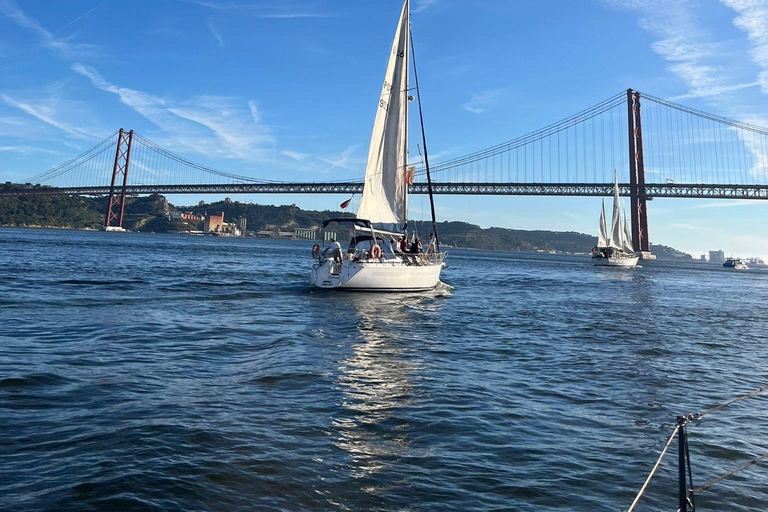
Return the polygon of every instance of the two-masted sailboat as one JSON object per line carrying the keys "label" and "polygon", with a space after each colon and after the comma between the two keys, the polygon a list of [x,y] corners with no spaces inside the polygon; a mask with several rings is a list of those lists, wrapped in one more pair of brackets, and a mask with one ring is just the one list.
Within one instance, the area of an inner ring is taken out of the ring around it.
{"label": "two-masted sailboat", "polygon": [[[414,168],[408,168],[408,103],[414,99],[409,93],[409,62],[414,56],[411,40],[409,2],[405,0],[398,24],[377,109],[366,167],[363,191],[356,217],[330,219],[323,224],[323,251],[318,246],[312,255],[315,259],[311,273],[311,283],[317,287],[367,291],[419,291],[433,289],[438,285],[445,254],[440,252],[429,173],[429,165],[423,123],[421,129],[432,216],[433,236],[425,254],[415,242],[408,250],[407,210],[408,188],[413,180]],[[336,238],[348,233],[351,239],[348,249],[344,251]],[[415,62],[413,66],[415,85],[421,121],[421,104]]]}
{"label": "two-masted sailboat", "polygon": [[635,253],[632,244],[632,236],[624,213],[622,226],[622,214],[619,196],[618,178],[615,174],[614,189],[614,199],[611,229],[610,234],[607,231],[604,202],[603,202],[600,216],[597,245],[592,249],[592,260],[595,265],[603,266],[632,267],[636,266],[639,258]]}

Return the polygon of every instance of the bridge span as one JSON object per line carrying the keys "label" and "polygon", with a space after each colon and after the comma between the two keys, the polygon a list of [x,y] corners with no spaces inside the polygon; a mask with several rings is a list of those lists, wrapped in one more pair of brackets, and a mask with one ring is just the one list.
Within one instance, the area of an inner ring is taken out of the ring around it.
{"label": "bridge span", "polygon": [[[362,182],[292,183],[280,183],[201,184],[193,185],[128,185],[123,189],[127,195],[163,194],[167,195],[184,194],[340,194],[344,195],[361,194],[363,186]],[[433,194],[448,195],[544,196],[561,196],[608,197],[613,195],[613,183],[492,183],[432,182]],[[638,188],[638,194],[648,199],[661,198],[744,199],[768,199],[768,185],[696,184],[646,184]],[[111,186],[54,187],[34,186],[0,189],[0,196],[41,196],[86,195],[95,196],[110,195]],[[415,183],[408,188],[410,194],[428,194],[427,183]],[[619,183],[620,196],[632,197],[632,185],[628,183]]]}
{"label": "bridge span", "polygon": [[[628,89],[569,117],[528,134],[473,153],[435,163],[429,167],[433,193],[446,195],[611,197],[615,175],[621,180],[620,195],[629,197],[633,248],[642,253],[650,250],[647,201],[655,198],[768,199],[768,129],[698,110]],[[0,196],[104,195],[108,197],[105,226],[122,226],[126,196],[146,194],[360,194],[363,184],[359,181],[296,182],[275,181],[218,170],[182,157],[132,131],[120,129],[83,153],[58,166],[25,180],[29,185],[0,185]],[[416,168],[417,182],[410,186],[410,194],[428,193],[426,168]],[[322,169],[308,159],[305,171]]]}

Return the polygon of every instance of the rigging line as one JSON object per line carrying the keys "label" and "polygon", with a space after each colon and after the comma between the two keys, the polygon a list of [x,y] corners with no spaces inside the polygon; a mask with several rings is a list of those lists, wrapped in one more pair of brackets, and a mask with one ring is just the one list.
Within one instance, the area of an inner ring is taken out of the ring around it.
{"label": "rigging line", "polygon": [[47,171],[38,174],[26,179],[27,183],[40,178],[40,177],[45,175],[49,173],[55,172],[60,169],[71,164],[91,152],[91,151],[108,142],[119,132],[117,130],[110,135],[92,147],[71,159]]}
{"label": "rigging line", "polygon": [[731,476],[736,473],[748,468],[768,458],[768,453],[767,453],[750,460],[744,464],[726,473],[708,481],[708,482],[691,490],[692,493],[695,494],[710,488],[715,484]]}
{"label": "rigging line", "polygon": [[32,182],[31,179],[40,182],[46,181],[60,176],[74,169],[78,169],[82,172],[86,164],[104,152],[113,149],[109,146],[105,146],[98,152],[90,154],[87,158],[80,160],[66,168],[59,170],[58,172],[48,171],[48,175],[43,177],[42,175],[28,179],[28,182]]}
{"label": "rigging line", "polygon": [[139,140],[144,145],[166,157],[184,165],[216,175],[230,178],[241,179],[247,182],[280,183],[279,181],[258,179],[221,171],[199,164],[171,152],[137,133],[134,133],[134,138]]}
{"label": "rigging line", "polygon": [[535,140],[539,140],[544,137],[569,128],[613,108],[621,102],[621,94],[620,94],[601,103],[570,117],[533,132],[500,144],[432,166],[433,172],[438,169],[448,166],[466,162],[470,160],[491,156],[491,154],[528,144]]}
{"label": "rigging line", "polygon": [[695,419],[699,419],[703,418],[703,417],[742,400],[753,397],[767,390],[768,390],[768,385],[757,389],[751,392],[737,397],[729,401],[706,410],[700,413],[694,415]]}
{"label": "rigging line", "polygon": [[704,118],[747,130],[768,135],[768,128],[758,126],[746,123],[740,121],[699,110],[656,97],[642,93],[643,98],[660,104]]}
{"label": "rigging line", "polygon": [[627,512],[632,512],[641,499],[651,480],[655,474],[662,460],[679,430],[680,426],[678,425],[674,430],[648,476],[643,485],[630,506]]}

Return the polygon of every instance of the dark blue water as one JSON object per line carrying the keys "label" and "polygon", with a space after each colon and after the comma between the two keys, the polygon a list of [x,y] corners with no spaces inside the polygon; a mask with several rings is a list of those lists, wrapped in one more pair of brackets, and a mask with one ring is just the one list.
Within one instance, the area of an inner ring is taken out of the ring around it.
{"label": "dark blue water", "polygon": [[[470,510],[626,510],[670,434],[676,414],[698,411],[768,383],[768,271],[734,272],[715,266],[654,262],[630,271],[592,267],[585,258],[453,250],[443,280],[454,288],[435,293],[396,295],[320,292],[308,288],[309,244],[290,242],[163,235],[0,229],[0,510],[7,511]],[[768,399],[755,398],[737,403],[689,427],[695,485],[768,451]],[[768,466],[758,464],[697,497],[699,510],[755,511],[768,509]],[[676,451],[672,450],[639,510],[676,510]]]}

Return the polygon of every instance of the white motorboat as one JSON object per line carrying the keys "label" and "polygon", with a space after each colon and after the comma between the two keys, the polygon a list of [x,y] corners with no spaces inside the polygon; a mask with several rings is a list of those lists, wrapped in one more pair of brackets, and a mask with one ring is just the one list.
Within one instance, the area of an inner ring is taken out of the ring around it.
{"label": "white motorboat", "polygon": [[597,244],[592,251],[592,261],[594,265],[601,266],[626,267],[636,267],[639,257],[634,251],[632,245],[632,238],[625,214],[623,218],[623,230],[621,220],[622,214],[619,196],[618,179],[615,173],[612,225],[610,233],[607,232],[604,203],[603,201],[600,218]]}
{"label": "white motorboat", "polygon": [[748,270],[748,266],[746,262],[738,258],[729,257],[723,264],[723,268],[731,268],[737,270]]}
{"label": "white motorboat", "polygon": [[[332,219],[324,223],[322,234],[324,249],[316,245],[313,251],[314,264],[311,273],[311,283],[319,288],[364,291],[420,291],[434,289],[439,283],[445,253],[441,253],[434,212],[434,201],[430,190],[433,233],[426,253],[421,251],[418,243],[412,244],[411,250],[400,251],[399,240],[408,240],[407,211],[408,188],[413,182],[414,167],[408,167],[408,103],[414,99],[409,93],[409,62],[414,54],[411,42],[409,1],[405,0],[398,24],[376,113],[366,167],[363,191],[356,217]],[[427,180],[431,184],[424,127],[422,122],[421,131]],[[348,248],[345,252],[336,238],[348,234],[352,238]],[[421,121],[421,103],[417,76],[414,64],[415,85]],[[332,223],[337,230],[328,229]]]}

